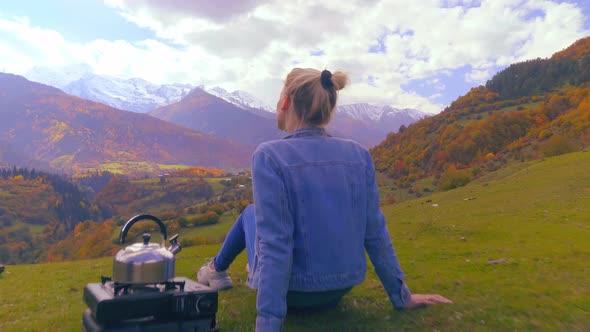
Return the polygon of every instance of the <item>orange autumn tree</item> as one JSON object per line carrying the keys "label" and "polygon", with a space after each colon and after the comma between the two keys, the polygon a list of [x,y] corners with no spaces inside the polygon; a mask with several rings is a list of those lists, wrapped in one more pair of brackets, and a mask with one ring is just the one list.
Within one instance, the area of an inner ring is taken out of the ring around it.
{"label": "orange autumn tree", "polygon": [[101,222],[86,221],[78,224],[70,235],[48,249],[47,260],[48,262],[76,259],[87,259],[114,255],[113,254],[120,248],[112,242],[112,235],[116,225],[112,220]]}

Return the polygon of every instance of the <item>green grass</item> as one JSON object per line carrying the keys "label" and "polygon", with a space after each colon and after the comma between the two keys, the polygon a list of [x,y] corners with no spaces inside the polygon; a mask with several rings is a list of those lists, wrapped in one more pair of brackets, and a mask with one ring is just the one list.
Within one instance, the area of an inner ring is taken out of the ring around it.
{"label": "green grass", "polygon": [[511,106],[509,106],[502,108],[489,111],[484,111],[465,115],[461,115],[457,122],[458,123],[464,126],[472,121],[478,121],[486,119],[490,117],[490,114],[507,113],[518,111],[522,111],[536,109],[544,102],[540,101],[532,102]]}
{"label": "green grass", "polygon": [[205,178],[205,179],[211,186],[216,196],[222,193],[224,189],[224,187],[221,183],[221,182],[226,180],[226,178]]}
{"label": "green grass", "polygon": [[31,224],[20,221],[15,221],[11,226],[3,227],[2,230],[3,232],[8,233],[13,231],[19,228],[27,228],[32,235],[40,235],[45,229],[46,225],[39,225]]}
{"label": "green grass", "polygon": [[[455,304],[410,311],[398,312],[392,309],[380,284],[370,267],[364,283],[355,287],[337,308],[322,313],[306,315],[289,315],[285,324],[288,331],[590,331],[590,203],[590,153],[580,152],[529,163],[517,164],[479,179],[462,188],[384,207],[391,235],[409,286],[415,293],[438,292],[454,300]],[[82,293],[85,284],[98,281],[99,275],[111,275],[112,258],[37,265],[8,266],[0,278],[0,331],[78,331],[83,310]],[[230,270],[236,288],[220,293],[218,321],[222,331],[252,331],[256,317],[255,304],[256,293],[246,287],[245,255],[241,254]],[[177,275],[193,277],[198,267],[217,252],[219,245],[189,247],[177,255]],[[499,264],[489,264],[490,260],[505,259]]]}
{"label": "green grass", "polygon": [[[206,238],[208,242],[206,243],[221,243],[238,216],[236,213],[226,212],[225,214],[221,215],[218,223],[210,225],[191,227],[184,227],[179,230],[179,242],[182,244],[183,239],[190,239],[195,237]],[[122,226],[118,226],[114,231],[111,238],[115,241],[118,241]],[[151,233],[154,238],[160,239],[160,235],[156,225]],[[134,241],[141,241],[140,233],[137,238],[128,240],[131,244]],[[171,236],[175,234],[167,234]]]}
{"label": "green grass", "polygon": [[98,165],[97,170],[103,170],[108,171],[112,173],[118,174],[122,174],[123,172],[123,166],[119,163],[114,162],[110,163],[103,163]]}
{"label": "green grass", "polygon": [[[132,180],[129,182],[138,184],[151,185],[153,189],[154,188],[160,188],[161,190],[161,182],[160,177],[150,177],[152,178],[148,178]],[[186,177],[166,177],[166,182],[167,184],[172,183],[184,183],[190,181],[190,178]]]}
{"label": "green grass", "polygon": [[157,164],[158,168],[161,170],[179,170],[188,169],[192,167],[194,167],[193,166],[181,164]]}
{"label": "green grass", "polygon": [[[498,111],[500,111],[505,113],[517,111],[532,110],[537,108],[544,103],[542,102],[544,101],[535,101],[537,102],[533,102],[512,106],[506,107]],[[521,107],[522,109],[520,110],[517,108]]]}
{"label": "green grass", "polygon": [[129,161],[123,162],[100,163],[96,169],[108,171],[112,173],[121,174],[125,173],[128,174],[140,173],[144,172],[145,173],[156,174],[163,171],[170,171],[186,169],[192,167],[192,166],[180,164],[155,164],[150,162],[144,161]]}
{"label": "green grass", "polygon": [[180,239],[185,238],[200,237],[204,237],[212,241],[219,241],[224,238],[227,233],[239,215],[237,215],[226,212],[225,214],[221,215],[218,223],[211,225],[193,227],[181,228],[180,233]]}
{"label": "green grass", "polygon": [[142,184],[159,184],[160,182],[160,178],[158,177],[155,177],[151,178],[139,179],[130,181],[131,183]]}

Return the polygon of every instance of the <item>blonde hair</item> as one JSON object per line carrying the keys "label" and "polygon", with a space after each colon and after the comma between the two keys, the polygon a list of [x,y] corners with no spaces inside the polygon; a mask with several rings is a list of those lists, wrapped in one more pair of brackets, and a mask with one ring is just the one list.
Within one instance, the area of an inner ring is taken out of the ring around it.
{"label": "blonde hair", "polygon": [[324,125],[328,123],[335,108],[337,100],[337,92],[345,87],[348,82],[348,78],[346,74],[338,71],[333,74],[326,70],[320,72],[319,70],[308,68],[294,68],[287,76],[283,92],[291,99],[295,112],[299,119],[306,124],[314,126]]}

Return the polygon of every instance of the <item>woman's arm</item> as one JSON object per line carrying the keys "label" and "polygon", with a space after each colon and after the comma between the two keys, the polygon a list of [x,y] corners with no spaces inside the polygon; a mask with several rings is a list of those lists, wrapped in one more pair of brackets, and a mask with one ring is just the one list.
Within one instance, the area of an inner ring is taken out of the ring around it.
{"label": "woman's arm", "polygon": [[404,282],[404,275],[394,250],[388,230],[385,223],[385,219],[379,206],[379,194],[377,184],[375,180],[375,171],[372,159],[368,151],[366,155],[367,169],[367,224],[364,244],[370,259],[373,264],[374,268],[384,287],[391,302],[395,308],[402,308],[406,302],[410,300],[411,294],[409,289]]}
{"label": "woman's arm", "polygon": [[375,179],[375,172],[373,163],[369,153],[367,159],[368,166],[367,179],[368,201],[367,212],[368,216],[365,240],[365,247],[391,302],[396,309],[412,309],[428,305],[432,305],[442,303],[452,303],[452,301],[438,294],[411,294],[409,289],[404,282],[404,275],[395,252],[384,218],[379,206],[379,194],[377,185]]}
{"label": "woman's arm", "polygon": [[258,315],[256,323],[256,331],[280,331],[287,310],[286,303],[286,296],[288,289],[292,263],[293,239],[293,221],[288,209],[287,195],[280,169],[272,159],[262,151],[258,150],[254,153],[252,165],[254,200],[256,213],[257,248],[259,279],[258,285],[257,304]]}

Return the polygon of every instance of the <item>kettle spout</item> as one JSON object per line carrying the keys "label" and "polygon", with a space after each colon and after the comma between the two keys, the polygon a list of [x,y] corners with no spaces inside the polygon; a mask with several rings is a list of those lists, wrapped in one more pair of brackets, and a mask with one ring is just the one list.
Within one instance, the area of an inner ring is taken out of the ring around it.
{"label": "kettle spout", "polygon": [[171,237],[169,241],[171,245],[168,249],[171,253],[175,255],[182,250],[182,248],[178,241],[179,234],[177,234],[172,237]]}

